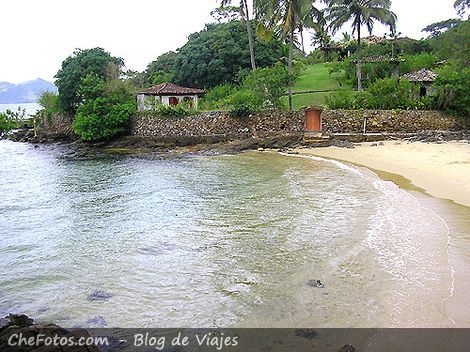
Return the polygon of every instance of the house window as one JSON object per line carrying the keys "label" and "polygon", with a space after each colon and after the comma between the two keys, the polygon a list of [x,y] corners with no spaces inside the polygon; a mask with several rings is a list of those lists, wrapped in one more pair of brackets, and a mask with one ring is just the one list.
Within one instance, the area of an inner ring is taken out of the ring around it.
{"label": "house window", "polygon": [[183,102],[187,104],[190,108],[193,108],[194,104],[194,99],[191,97],[184,97],[183,100]]}
{"label": "house window", "polygon": [[177,106],[179,102],[179,99],[176,97],[170,97],[169,100],[169,105],[172,106]]}
{"label": "house window", "polygon": [[419,92],[420,97],[424,97],[427,96],[427,88],[423,86],[421,87],[420,88],[420,94]]}

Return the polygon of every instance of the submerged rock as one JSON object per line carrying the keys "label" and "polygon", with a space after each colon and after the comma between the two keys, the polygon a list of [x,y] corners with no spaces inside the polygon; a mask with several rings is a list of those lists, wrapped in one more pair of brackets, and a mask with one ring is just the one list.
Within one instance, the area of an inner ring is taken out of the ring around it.
{"label": "submerged rock", "polygon": [[[62,328],[57,325],[49,323],[34,323],[34,320],[25,315],[20,315],[10,314],[0,320],[0,351],[4,352],[33,351],[63,351],[88,352],[99,352],[100,350],[95,345],[85,346],[65,346],[61,349],[59,346],[49,345],[45,345],[44,338],[63,338],[67,340],[71,338],[78,339],[85,339],[90,338],[90,334],[85,329],[74,329],[70,330]],[[35,341],[42,341],[37,345],[25,346],[10,345],[9,340],[13,335],[31,338]]]}
{"label": "submerged rock", "polygon": [[356,352],[356,350],[353,346],[349,345],[346,345],[342,347],[338,352]]}
{"label": "submerged rock", "polygon": [[2,325],[5,325],[4,324],[17,326],[21,328],[28,327],[34,324],[34,320],[23,314],[19,315],[15,314],[9,314],[9,315],[2,319]]}
{"label": "submerged rock", "polygon": [[95,290],[88,295],[87,299],[90,301],[106,301],[112,298],[113,296],[114,295],[110,293],[102,290]]}
{"label": "submerged rock", "polygon": [[322,280],[313,279],[315,280],[311,280],[307,282],[307,285],[312,287],[319,288],[324,288],[324,284],[320,281]]}
{"label": "submerged rock", "polygon": [[103,317],[104,316],[98,315],[100,316],[96,316],[88,320],[87,323],[89,326],[90,327],[104,327],[108,325],[107,322]]}

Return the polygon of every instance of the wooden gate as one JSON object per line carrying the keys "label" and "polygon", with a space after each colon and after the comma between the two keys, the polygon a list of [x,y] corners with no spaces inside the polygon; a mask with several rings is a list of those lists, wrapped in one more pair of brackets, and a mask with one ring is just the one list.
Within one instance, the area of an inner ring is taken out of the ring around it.
{"label": "wooden gate", "polygon": [[306,131],[319,132],[321,131],[321,110],[315,109],[308,109],[310,110],[306,110]]}

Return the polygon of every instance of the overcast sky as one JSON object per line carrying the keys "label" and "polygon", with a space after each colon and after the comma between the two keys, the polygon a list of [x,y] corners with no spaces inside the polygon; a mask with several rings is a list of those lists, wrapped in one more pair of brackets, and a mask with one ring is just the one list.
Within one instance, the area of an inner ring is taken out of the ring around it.
{"label": "overcast sky", "polygon": [[[166,51],[175,50],[185,44],[189,34],[201,30],[207,22],[212,20],[209,13],[219,3],[214,0],[45,0],[0,0],[0,8],[2,32],[0,62],[0,80],[16,83],[41,77],[51,82],[62,61],[77,48],[103,47],[113,55],[125,58],[126,67],[141,71],[145,69],[148,63]],[[454,0],[392,0],[392,7],[399,19],[398,30],[405,35],[418,39],[422,37],[421,29],[430,23],[456,17],[453,7]],[[378,27],[373,34],[382,35],[384,30]]]}

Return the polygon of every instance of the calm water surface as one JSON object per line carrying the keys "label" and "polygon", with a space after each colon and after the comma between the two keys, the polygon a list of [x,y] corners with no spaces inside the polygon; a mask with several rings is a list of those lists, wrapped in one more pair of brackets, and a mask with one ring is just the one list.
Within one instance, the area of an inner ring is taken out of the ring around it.
{"label": "calm water surface", "polygon": [[[448,232],[443,220],[421,206],[413,195],[399,189],[393,183],[381,181],[373,174],[333,162],[269,153],[251,152],[233,156],[179,156],[165,155],[142,158],[105,155],[86,160],[67,157],[68,149],[0,141],[0,315],[10,312],[23,312],[37,318],[57,322],[65,326],[92,325],[100,315],[108,326],[135,327],[208,326],[304,326],[308,327],[335,326],[452,326],[442,305],[451,292],[452,279],[447,250]],[[107,301],[88,301],[88,295],[96,290],[105,291],[113,296]],[[313,279],[321,279],[325,288],[310,287],[306,283]]]}
{"label": "calm water surface", "polygon": [[39,110],[41,109],[40,105],[36,103],[23,103],[19,104],[0,104],[0,113],[9,110],[16,113],[19,108],[22,112],[24,110],[26,116],[24,117],[27,117],[34,114]]}

